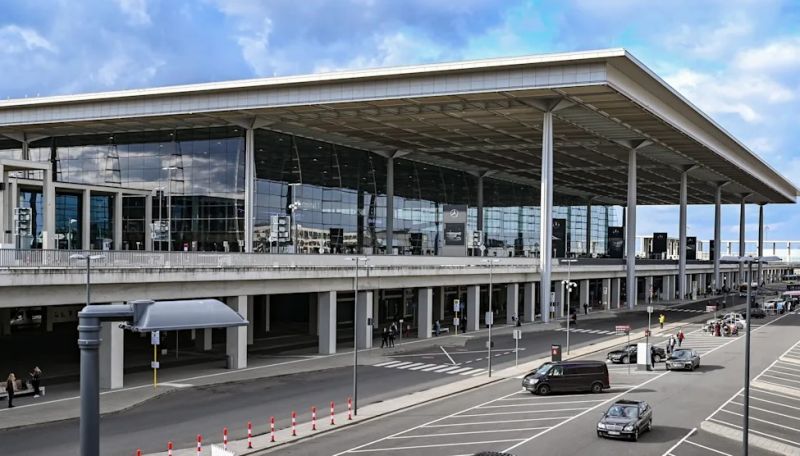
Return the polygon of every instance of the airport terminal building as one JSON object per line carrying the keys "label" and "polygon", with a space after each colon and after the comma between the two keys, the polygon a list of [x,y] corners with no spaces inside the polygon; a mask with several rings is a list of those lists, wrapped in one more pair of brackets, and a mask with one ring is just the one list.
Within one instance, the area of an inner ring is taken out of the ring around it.
{"label": "airport terminal building", "polygon": [[[720,262],[720,248],[701,258],[687,254],[686,205],[711,203],[716,209],[715,239],[720,240],[721,205],[734,204],[741,212],[739,255],[745,254],[745,204],[758,205],[761,213],[758,236],[763,241],[763,210],[773,204],[794,204],[799,190],[626,51],[616,50],[547,55],[3,101],[0,106],[0,342],[34,336],[74,342],[74,310],[84,303],[85,264],[68,258],[78,250],[104,255],[93,263],[92,296],[96,304],[142,299],[221,298],[251,322],[247,328],[174,335],[194,339],[198,351],[214,352],[217,340],[233,368],[246,367],[248,346],[270,344],[270,335],[284,331],[307,335],[322,353],[334,353],[346,327],[355,330],[359,347],[371,347],[373,333],[391,322],[408,321],[418,337],[430,337],[432,321],[453,323],[455,298],[468,329],[477,329],[488,304],[490,268],[496,321],[549,321],[582,304],[609,309],[697,295],[748,280],[739,264]],[[636,207],[642,205],[680,205],[679,237],[669,256],[636,255]],[[121,387],[124,347],[130,338],[113,336],[120,328],[107,324],[104,386]],[[793,266],[782,262],[763,265],[757,274],[765,281],[776,280]],[[576,280],[579,290],[567,298],[561,280]],[[359,290],[353,291],[353,274],[360,274]],[[352,258],[362,258],[360,272]]]}

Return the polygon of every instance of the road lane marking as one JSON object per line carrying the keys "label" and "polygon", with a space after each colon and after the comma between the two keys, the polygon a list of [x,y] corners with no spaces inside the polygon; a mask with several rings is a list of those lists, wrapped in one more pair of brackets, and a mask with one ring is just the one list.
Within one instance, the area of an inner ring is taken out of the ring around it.
{"label": "road lane marking", "polygon": [[[791,419],[796,420],[800,420],[800,417],[790,415],[782,413],[772,411],[768,409],[763,408],[750,405],[749,408],[755,410],[759,410],[768,413],[777,415]],[[734,402],[730,403],[744,407],[744,403]],[[797,430],[797,427],[791,429]]]}
{"label": "road lane marking", "polygon": [[439,373],[443,373],[455,370],[456,369],[460,369],[460,366],[446,366],[446,367],[433,370],[431,371],[434,372]]}
{"label": "road lane marking", "polygon": [[494,416],[511,415],[523,413],[547,413],[558,412],[573,411],[586,410],[583,408],[561,408],[563,409],[533,410],[525,410],[505,412],[497,412],[478,414],[458,415],[454,415],[454,417],[471,417]]}
{"label": "road lane marking", "polygon": [[[777,427],[794,431],[797,431],[797,427],[792,427],[779,424],[767,420],[761,419],[752,416],[748,416],[750,420],[758,421],[764,423]],[[743,414],[724,409],[720,411],[723,412],[738,416],[743,418],[744,416]]]}
{"label": "road lane marking", "polygon": [[[796,446],[800,446],[800,442],[796,442],[770,434],[755,430],[751,428],[749,429],[749,433],[759,434],[768,438],[781,441]],[[710,420],[714,422],[736,428],[737,429],[742,430],[742,426],[719,419],[714,418]]]}
{"label": "road lane marking", "polygon": [[447,352],[444,348],[443,346],[440,346],[441,351],[444,352],[444,353],[454,366],[455,365],[457,364],[454,360]]}
{"label": "road lane marking", "polygon": [[434,366],[436,366],[436,364],[425,364],[418,366],[409,368],[408,370],[413,371]]}
{"label": "road lane marking", "polygon": [[504,420],[500,420],[484,421],[463,423],[443,424],[431,425],[425,426],[428,428],[451,427],[459,426],[480,425],[495,424],[516,423],[534,421],[538,421],[560,419],[565,419],[570,417],[568,416],[564,416],[562,417],[553,417],[531,418],[526,419]]}
{"label": "road lane marking", "polygon": [[[605,400],[599,399],[597,400],[570,401],[550,402],[544,403],[549,405],[552,404],[567,404],[584,403],[601,402]],[[515,407],[530,406],[530,404],[512,404],[508,405],[489,405],[481,407],[481,409],[498,408]]]}
{"label": "road lane marking", "polygon": [[399,361],[386,361],[388,362],[384,362],[377,364],[373,365],[376,367],[387,367],[402,363]]}
{"label": "road lane marking", "polygon": [[401,447],[387,448],[367,449],[349,450],[346,452],[356,453],[373,452],[396,451],[430,448],[447,447],[453,446],[474,445],[515,442],[522,440],[520,439],[507,439],[503,440],[494,440],[486,441],[468,442],[450,443],[426,445],[411,446]]}
{"label": "road lane marking", "polygon": [[452,374],[467,373],[465,372],[470,371],[474,370],[474,369],[470,367],[464,368],[462,367],[447,373]]}
{"label": "road lane marking", "polygon": [[443,437],[466,434],[480,434],[502,432],[516,432],[547,429],[549,427],[534,427],[532,428],[504,429],[495,429],[476,431],[465,431],[450,433],[429,434],[417,435],[405,435],[389,437],[388,440],[417,438],[438,437]]}
{"label": "road lane marking", "polygon": [[[464,372],[462,372],[458,375],[477,375],[481,374],[486,370],[478,368],[477,369],[469,368],[469,370]],[[455,373],[459,371],[457,371],[452,372]]]}
{"label": "road lane marking", "polygon": [[424,363],[410,363],[410,364],[403,366],[395,366],[395,368],[400,369],[407,369],[418,366],[422,366],[426,364]]}
{"label": "road lane marking", "polygon": [[668,449],[665,453],[665,456],[666,456],[673,453],[670,453],[675,449],[682,443],[688,439],[692,434],[696,432],[696,428],[692,428],[685,436],[674,445]]}
{"label": "road lane marking", "polygon": [[734,456],[732,455],[715,449],[689,440],[685,440],[685,442],[696,446],[713,452],[724,456]]}

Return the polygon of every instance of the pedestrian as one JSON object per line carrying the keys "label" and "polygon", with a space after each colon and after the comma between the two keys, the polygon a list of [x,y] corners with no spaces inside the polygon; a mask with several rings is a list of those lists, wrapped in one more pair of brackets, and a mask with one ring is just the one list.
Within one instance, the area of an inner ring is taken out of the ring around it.
{"label": "pedestrian", "polygon": [[434,324],[435,337],[436,336],[438,337],[440,334],[440,324],[439,320],[436,320]]}
{"label": "pedestrian", "polygon": [[572,309],[570,317],[571,322],[573,326],[573,327],[577,328],[577,311],[576,309]]}
{"label": "pedestrian", "polygon": [[517,316],[515,317],[516,325],[517,327],[521,327],[521,319]]}
{"label": "pedestrian", "polygon": [[31,381],[34,391],[34,398],[39,398],[41,394],[40,389],[40,385],[42,372],[37,365],[31,373],[30,372]]}
{"label": "pedestrian", "polygon": [[718,321],[715,325],[715,330],[714,328],[715,334],[715,336],[720,337],[721,335],[721,323],[719,322]]}
{"label": "pedestrian", "polygon": [[659,316],[658,320],[660,325],[660,329],[663,329],[666,318],[664,314],[662,312]]}
{"label": "pedestrian", "polygon": [[381,348],[384,348],[389,346],[389,332],[388,328],[384,327],[382,333],[382,337]]}
{"label": "pedestrian", "polygon": [[6,385],[6,389],[8,400],[8,408],[14,408],[13,402],[15,387],[15,383],[16,379],[14,374],[10,373],[7,379]]}
{"label": "pedestrian", "polygon": [[681,328],[679,331],[677,335],[678,347],[680,347],[681,346],[684,339],[685,339],[685,335]]}
{"label": "pedestrian", "polygon": [[655,369],[655,346],[651,345],[650,350],[651,369]]}
{"label": "pedestrian", "polygon": [[584,303],[583,305],[584,311],[584,315],[588,315],[588,303]]}
{"label": "pedestrian", "polygon": [[389,333],[388,338],[389,336],[388,347],[393,349],[395,340],[396,334],[396,327],[393,323],[389,330]]}

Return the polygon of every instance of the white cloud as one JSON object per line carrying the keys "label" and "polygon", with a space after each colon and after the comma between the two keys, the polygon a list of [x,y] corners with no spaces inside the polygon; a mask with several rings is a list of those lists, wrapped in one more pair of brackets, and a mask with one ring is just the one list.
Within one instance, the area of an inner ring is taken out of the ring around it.
{"label": "white cloud", "polygon": [[698,57],[719,57],[729,53],[738,47],[741,42],[750,37],[753,31],[752,22],[741,15],[726,20],[720,24],[710,27],[706,24],[692,25],[683,24],[665,38],[665,44],[669,47],[681,49]]}
{"label": "white cloud", "polygon": [[129,23],[136,25],[151,25],[151,18],[148,12],[147,0],[116,0],[119,7],[128,18]]}
{"label": "white cloud", "polygon": [[272,30],[272,21],[266,16],[261,23],[261,27],[250,29],[238,36],[237,42],[240,47],[244,59],[258,75],[264,76],[268,75],[275,63],[270,55],[269,42],[269,37]]}
{"label": "white cloud", "polygon": [[0,28],[0,53],[14,54],[29,51],[44,50],[55,53],[57,49],[53,44],[33,29],[11,24]]}
{"label": "white cloud", "polygon": [[745,50],[738,54],[734,62],[737,68],[747,71],[753,71],[764,72],[800,69],[800,37],[792,37],[768,43],[764,46]]}

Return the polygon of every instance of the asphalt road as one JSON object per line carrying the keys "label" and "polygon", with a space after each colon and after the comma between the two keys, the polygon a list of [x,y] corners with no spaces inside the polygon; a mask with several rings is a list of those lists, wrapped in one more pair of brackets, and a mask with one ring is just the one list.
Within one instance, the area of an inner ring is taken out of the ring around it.
{"label": "asphalt road", "polygon": [[[404,412],[278,449],[272,452],[283,455],[340,455],[363,454],[466,455],[481,451],[508,451],[517,455],[547,454],[552,455],[668,455],[697,454],[694,444],[690,450],[672,448],[725,403],[737,414],[735,400],[742,386],[744,338],[716,338],[704,334],[699,324],[688,329],[684,346],[695,348],[702,353],[701,368],[694,372],[665,372],[662,365],[653,372],[627,372],[627,366],[611,366],[612,391],[596,395],[585,394],[534,396],[520,390],[519,379],[512,379],[414,408]],[[595,432],[596,422],[609,403],[620,397],[647,400],[654,408],[654,429],[635,442],[598,439]],[[791,314],[777,319],[773,317],[754,323],[752,340],[751,378],[770,368],[779,355],[794,345],[799,337],[800,315]],[[715,446],[728,454],[736,448],[731,442],[721,438]],[[603,359],[601,353],[587,358]],[[758,450],[751,450],[751,454],[765,454]]]}
{"label": "asphalt road", "polygon": [[[311,406],[316,406],[320,416],[324,416],[331,399],[343,406],[347,397],[351,395],[352,370],[347,367],[238,383],[180,389],[123,412],[103,416],[101,422],[101,449],[103,455],[130,455],[139,447],[145,452],[164,450],[166,441],[173,441],[177,448],[192,446],[196,435],[219,436],[223,427],[228,426],[231,439],[245,437],[247,420],[253,420],[257,433],[265,431],[270,416],[275,416],[277,428],[288,427],[291,411],[296,411],[303,422],[307,421]],[[375,402],[448,383],[458,374],[431,371],[427,368],[414,370],[387,367],[359,366],[359,396],[361,405]],[[9,430],[0,432],[0,454],[26,454],[34,451],[38,455],[60,455],[73,453],[77,446],[78,420],[60,422]],[[643,310],[620,317],[580,320],[571,333],[572,346],[590,344],[612,336],[616,324],[630,324],[634,329],[647,326],[647,313]],[[454,338],[442,339],[450,357],[463,369],[472,368],[468,373],[483,374],[479,371],[485,367],[485,334],[468,333],[457,343],[448,345]],[[520,362],[546,356],[552,343],[564,343],[566,332],[528,327],[520,346]],[[446,354],[426,348],[403,351],[390,360],[428,366],[453,364]],[[509,333],[495,338],[495,366],[499,368],[510,366],[514,363],[513,341]],[[665,312],[668,323],[697,316],[706,305],[696,303]]]}

